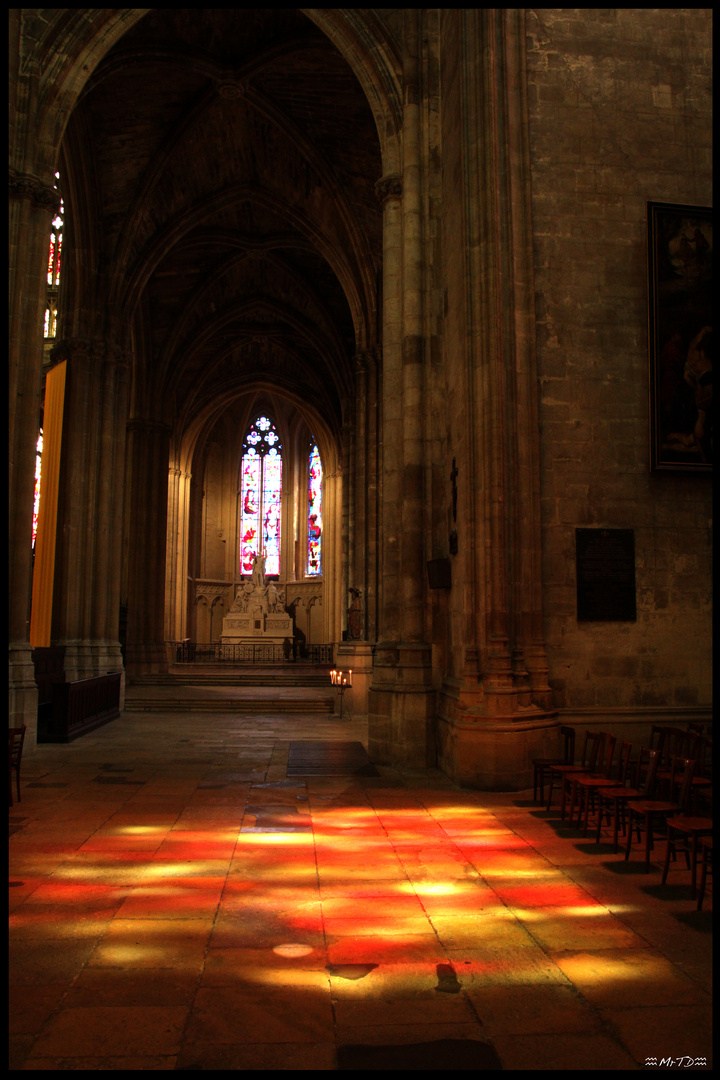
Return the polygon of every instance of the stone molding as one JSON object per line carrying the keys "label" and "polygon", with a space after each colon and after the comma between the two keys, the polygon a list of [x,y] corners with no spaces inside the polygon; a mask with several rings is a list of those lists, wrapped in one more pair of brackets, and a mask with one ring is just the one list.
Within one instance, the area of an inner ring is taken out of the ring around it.
{"label": "stone molding", "polygon": [[61,205],[61,196],[55,188],[31,174],[17,172],[17,170],[9,168],[9,192],[12,197],[30,199],[39,209],[46,209],[57,213]]}
{"label": "stone molding", "polygon": [[130,353],[114,343],[106,341],[101,338],[88,339],[84,338],[67,338],[57,341],[53,346],[50,353],[50,366],[53,367],[64,361],[83,360],[90,360],[96,363],[110,364],[129,370],[132,358]]}

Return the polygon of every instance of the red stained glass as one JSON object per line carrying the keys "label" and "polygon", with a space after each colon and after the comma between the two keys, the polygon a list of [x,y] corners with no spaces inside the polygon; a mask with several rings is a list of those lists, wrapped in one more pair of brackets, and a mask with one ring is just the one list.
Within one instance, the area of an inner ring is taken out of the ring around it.
{"label": "red stained glass", "polygon": [[43,435],[41,429],[38,439],[36,451],[35,484],[32,529],[32,547],[35,548],[38,524],[40,496],[41,466],[41,459],[43,444]]}
{"label": "red stained glass", "polygon": [[240,568],[242,574],[252,574],[254,556],[262,551],[266,555],[265,574],[280,574],[281,521],[282,515],[282,468],[281,445],[273,424],[267,417],[258,417],[245,438],[245,451],[242,461],[241,512],[240,529]]}
{"label": "red stained glass", "polygon": [[322,508],[322,464],[318,449],[315,444],[311,451],[309,461],[308,514],[308,548],[306,572],[307,576],[316,576],[322,574],[322,531],[323,527]]}

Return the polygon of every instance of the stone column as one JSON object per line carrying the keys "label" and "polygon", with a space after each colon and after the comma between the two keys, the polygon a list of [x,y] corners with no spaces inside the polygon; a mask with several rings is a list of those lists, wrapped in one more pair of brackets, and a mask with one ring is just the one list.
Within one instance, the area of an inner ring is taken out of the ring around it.
{"label": "stone column", "polygon": [[190,514],[191,474],[172,464],[168,470],[166,585],[164,631],[165,640],[179,641],[188,636],[188,557]]}
{"label": "stone column", "polygon": [[147,419],[132,419],[128,425],[128,450],[130,465],[129,549],[127,639],[125,654],[128,679],[132,681],[144,675],[161,673],[167,670],[167,659],[164,641],[165,574],[167,531],[169,446],[171,432],[167,425]]}
{"label": "stone column", "polygon": [[9,536],[9,724],[27,726],[25,746],[31,751],[36,743],[37,713],[37,692],[28,634],[29,630],[32,565],[31,545],[36,446],[39,428],[43,349],[43,322],[50,223],[59,206],[59,198],[49,175],[46,179],[10,168],[9,190],[9,519],[12,524]]}
{"label": "stone column", "polygon": [[67,368],[64,409],[53,604],[53,644],[65,646],[65,678],[70,681],[123,669],[119,638],[121,544],[125,435],[128,394],[128,359],[119,349],[100,340],[70,339],[58,342],[53,350],[53,361],[65,360]]}
{"label": "stone column", "polygon": [[532,784],[531,758],[557,750],[557,715],[550,710],[542,633],[540,561],[539,444],[535,355],[534,297],[523,13],[512,9],[455,9],[442,12],[446,97],[443,184],[448,186],[448,205],[461,208],[446,215],[444,263],[447,283],[446,357],[456,419],[451,434],[451,452],[458,462],[458,569],[463,568],[468,605],[454,590],[451,596],[453,635],[451,658],[464,654],[465,662],[444,682],[439,701],[439,764],[456,782],[485,789],[519,790]]}
{"label": "stone column", "polygon": [[423,172],[421,52],[423,9],[404,10],[402,177],[386,177],[376,186],[383,201],[383,400],[382,591],[373,683],[369,693],[369,748],[373,760],[422,767],[435,764],[434,705],[430,646],[423,641],[425,622],[425,554],[423,513],[425,508],[424,395]]}

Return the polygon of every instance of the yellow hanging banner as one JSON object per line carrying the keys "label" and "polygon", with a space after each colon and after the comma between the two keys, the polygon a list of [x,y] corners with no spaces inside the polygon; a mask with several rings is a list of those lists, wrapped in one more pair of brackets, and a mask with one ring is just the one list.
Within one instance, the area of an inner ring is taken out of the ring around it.
{"label": "yellow hanging banner", "polygon": [[64,361],[47,372],[43,424],[43,445],[41,465],[40,492],[33,578],[30,630],[30,644],[34,647],[48,647],[51,643],[52,610],[59,482],[62,442],[66,365]]}

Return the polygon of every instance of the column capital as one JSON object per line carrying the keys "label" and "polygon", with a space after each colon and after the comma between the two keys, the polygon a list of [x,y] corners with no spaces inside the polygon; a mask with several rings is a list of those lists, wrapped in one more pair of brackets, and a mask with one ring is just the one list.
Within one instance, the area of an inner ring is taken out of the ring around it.
{"label": "column capital", "polygon": [[391,199],[401,199],[403,190],[401,177],[397,174],[388,174],[375,182],[374,188],[379,201],[383,205]]}
{"label": "column capital", "polygon": [[130,353],[114,343],[100,338],[66,338],[56,341],[51,350],[50,357],[50,367],[64,361],[88,360],[98,365],[102,363],[114,364],[122,368],[129,368],[132,358]]}
{"label": "column capital", "polygon": [[43,181],[38,177],[28,173],[21,173],[10,166],[9,171],[9,190],[11,197],[30,199],[38,208],[47,210],[56,213],[60,210],[61,197],[58,191],[50,184]]}

